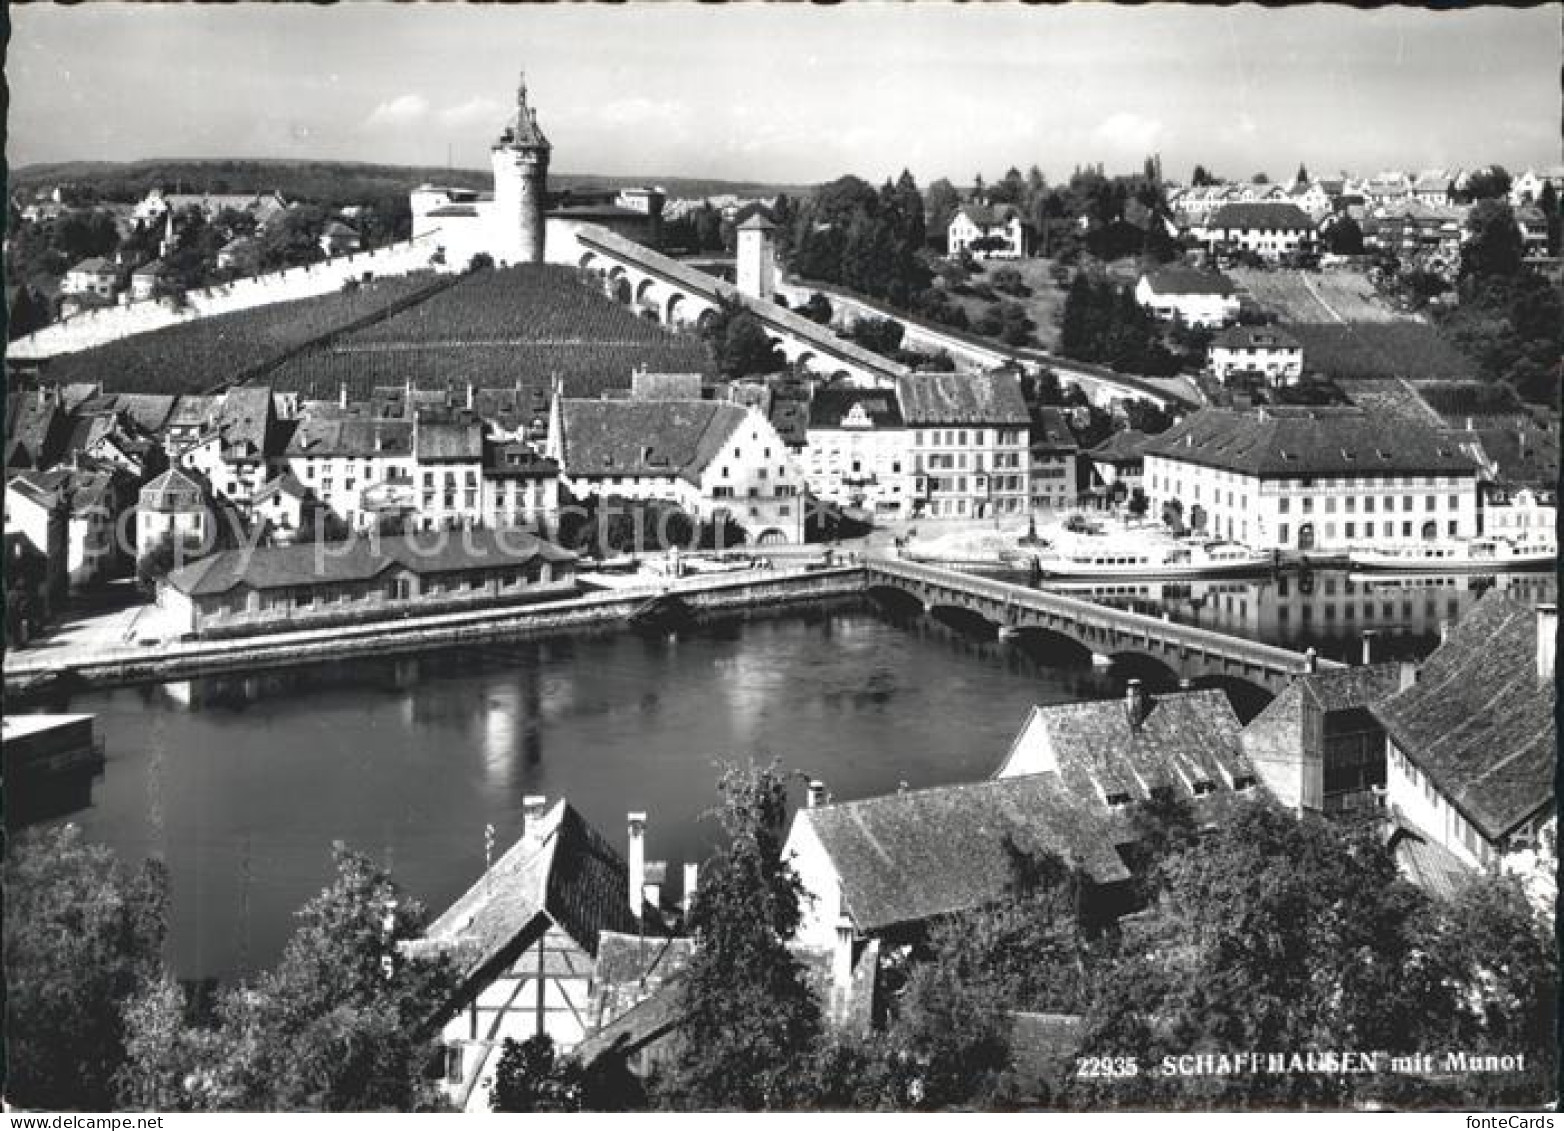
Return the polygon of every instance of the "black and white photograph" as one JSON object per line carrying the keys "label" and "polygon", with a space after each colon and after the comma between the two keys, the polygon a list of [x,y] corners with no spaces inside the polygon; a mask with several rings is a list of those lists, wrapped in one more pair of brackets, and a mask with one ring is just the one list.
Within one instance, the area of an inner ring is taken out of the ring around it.
{"label": "black and white photograph", "polygon": [[1564,343],[1564,8],[1065,3],[103,3],[8,6],[6,10],[3,839],[4,1105],[12,1126],[161,1127],[164,1113],[962,1112],[1464,1112],[1547,1129],[1558,1091],[1557,512]]}

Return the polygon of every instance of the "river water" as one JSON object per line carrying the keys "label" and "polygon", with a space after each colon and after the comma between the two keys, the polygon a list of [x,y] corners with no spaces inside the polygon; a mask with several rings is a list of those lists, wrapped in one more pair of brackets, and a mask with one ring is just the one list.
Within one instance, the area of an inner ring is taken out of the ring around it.
{"label": "river water", "polygon": [[[55,802],[55,820],[75,820],[127,860],[161,857],[171,875],[171,959],[180,977],[235,977],[273,964],[291,929],[291,913],[328,881],[331,844],[338,839],[387,863],[402,886],[437,914],[482,873],[486,825],[494,825],[496,855],[514,842],[525,796],[566,797],[623,850],[627,811],[648,812],[648,857],[669,863],[670,893],[677,896],[682,863],[704,858],[716,842],[714,785],[720,760],[771,760],[823,781],[840,800],[984,777],[999,764],[1031,705],[1119,695],[1131,673],[1168,687],[1172,674],[1132,665],[1093,669],[1085,652],[1068,646],[1042,656],[934,622],[855,605],[713,624],[676,637],[618,634],[311,666],[279,673],[122,688],[76,695],[47,708],[95,713],[108,758],[103,776]],[[1488,585],[1497,583],[1535,600],[1553,599],[1552,576],[1388,582],[1326,575],[1159,587],[1097,587],[1080,595],[1353,661],[1362,629],[1375,628],[1377,657],[1424,655],[1437,642],[1440,620],[1457,620]],[[1236,710],[1247,720],[1264,702],[1230,687]]]}

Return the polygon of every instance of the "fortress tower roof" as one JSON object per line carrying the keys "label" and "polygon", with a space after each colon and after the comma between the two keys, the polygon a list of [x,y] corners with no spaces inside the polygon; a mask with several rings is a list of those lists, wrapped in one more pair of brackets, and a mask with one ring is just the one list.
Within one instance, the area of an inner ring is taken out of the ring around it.
{"label": "fortress tower roof", "polygon": [[528,103],[526,82],[524,76],[519,81],[516,113],[501,132],[499,145],[550,150],[551,145],[538,125],[535,112]]}

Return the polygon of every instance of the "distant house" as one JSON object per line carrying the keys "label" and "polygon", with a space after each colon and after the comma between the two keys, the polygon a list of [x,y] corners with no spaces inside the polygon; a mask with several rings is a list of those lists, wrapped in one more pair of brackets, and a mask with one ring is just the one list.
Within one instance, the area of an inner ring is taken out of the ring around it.
{"label": "distant house", "polygon": [[442,532],[416,537],[354,538],[343,543],[303,544],[222,551],[171,572],[158,587],[158,603],[181,633],[254,633],[522,602],[575,593],[575,555],[524,532],[469,531],[455,537]]}
{"label": "distant house", "polygon": [[559,513],[561,475],[558,463],[544,456],[531,445],[520,441],[486,444],[482,474],[483,514],[485,523],[495,529],[516,528],[542,528],[556,521]]}
{"label": "distant house", "polygon": [[260,242],[252,236],[238,236],[219,249],[216,256],[216,266],[221,270],[231,270],[243,273],[255,272],[259,264]]}
{"label": "distant house", "polygon": [[764,415],[755,410],[713,401],[653,401],[572,399],[555,397],[546,453],[561,466],[564,486],[579,497],[658,499],[674,503],[700,522],[712,521],[722,513],[744,528],[750,540],[764,542],[801,542],[803,538],[805,479],[792,460],[792,453]]}
{"label": "distant house", "polygon": [[1540,168],[1529,168],[1512,180],[1509,197],[1512,207],[1539,201],[1545,184],[1552,183],[1556,192],[1564,192],[1564,166],[1551,166]]}
{"label": "distant house", "polygon": [[966,251],[977,259],[1017,259],[1029,254],[1029,228],[1022,220],[1018,210],[1010,206],[994,207],[973,204],[961,207],[950,223],[947,233],[948,253],[954,257]]}
{"label": "distant house", "polygon": [[275,543],[285,543],[295,540],[308,526],[318,505],[311,494],[289,470],[267,481],[255,494],[251,503],[251,517],[265,522]]}
{"label": "distant house", "polygon": [[[1290,196],[1291,202],[1317,222],[1331,213],[1341,192],[1341,181],[1331,182],[1316,180],[1304,185],[1296,186]],[[1333,192],[1331,186],[1332,182],[1335,187]]]}
{"label": "distant house", "polygon": [[1416,683],[1371,708],[1389,736],[1387,805],[1397,818],[1474,870],[1495,869],[1520,875],[1550,910],[1556,886],[1557,857],[1555,683],[1556,605],[1527,605],[1498,590],[1485,594],[1420,668]]}
{"label": "distant house", "polygon": [[1547,258],[1549,251],[1549,231],[1548,220],[1541,208],[1529,204],[1517,207],[1514,211],[1515,222],[1521,234],[1525,256],[1529,259]]}
{"label": "distant house", "polygon": [[119,289],[121,272],[120,266],[102,257],[92,257],[79,262],[68,270],[61,283],[61,293],[67,295],[90,295],[112,300]]}
{"label": "distant house", "polygon": [[131,275],[130,295],[133,301],[146,301],[157,297],[168,270],[163,260],[154,260],[135,269]]}
{"label": "distant house", "polygon": [[1450,195],[1453,183],[1453,176],[1446,170],[1435,169],[1422,171],[1411,177],[1408,189],[1408,195],[1414,202],[1431,207],[1444,207],[1450,203]]}
{"label": "distant house", "polygon": [[1207,222],[1204,232],[1205,241],[1212,253],[1242,251],[1272,260],[1312,248],[1316,225],[1297,205],[1281,201],[1229,203],[1220,208]]}
{"label": "distant house", "polygon": [[1039,410],[1032,427],[1030,448],[1031,504],[1033,511],[1053,511],[1067,509],[1077,502],[1079,491],[1078,479],[1079,447],[1062,410],[1045,406]]}
{"label": "distant house", "polygon": [[1143,274],[1137,283],[1135,293],[1137,302],[1161,318],[1178,321],[1195,328],[1217,328],[1236,321],[1241,306],[1232,280],[1219,273],[1180,267],[1171,267]]}
{"label": "distant house", "polygon": [[206,503],[205,488],[191,475],[173,467],[141,487],[137,509],[136,532],[138,558],[144,556],[165,537],[176,543],[202,542],[214,536],[210,525],[216,517]]}
{"label": "distant house", "polygon": [[1145,449],[1152,437],[1136,429],[1121,429],[1085,454],[1094,473],[1093,491],[1097,490],[1096,484],[1100,482],[1103,501],[1118,498],[1126,498],[1137,490],[1144,491],[1144,471]]}
{"label": "distant house", "polygon": [[1267,385],[1274,387],[1293,382],[1301,378],[1303,371],[1303,352],[1301,344],[1289,334],[1273,327],[1235,326],[1223,330],[1213,338],[1208,348],[1208,370],[1224,384],[1229,384],[1234,376],[1251,375],[1263,379]]}
{"label": "distant house", "polygon": [[1386,783],[1385,731],[1369,708],[1400,690],[1401,668],[1396,664],[1379,664],[1317,672],[1297,677],[1242,730],[1241,745],[1260,780],[1282,804],[1292,809],[1335,814],[1377,809]]}
{"label": "distant house", "polygon": [[449,1100],[462,1111],[488,1111],[490,1087],[504,1040],[547,1034],[567,1053],[586,1036],[590,1024],[594,969],[605,933],[641,935],[642,907],[623,856],[563,799],[546,808],[541,798],[526,798],[521,836],[504,854],[417,939],[404,946],[410,957],[445,957],[455,964],[459,985],[438,1016],[446,1053],[444,1084]]}
{"label": "distant house", "polygon": [[361,236],[355,229],[339,220],[332,220],[327,222],[323,228],[318,242],[324,254],[329,257],[360,251],[362,244]]}
{"label": "distant house", "polygon": [[[61,569],[71,587],[90,585],[113,575],[124,558],[118,537],[119,518],[132,503],[132,479],[120,469],[79,456],[73,465],[63,464],[45,471],[20,472],[7,481],[6,508],[7,529],[21,530],[38,550],[49,558],[51,571],[59,578]],[[58,579],[51,588],[60,589]]]}

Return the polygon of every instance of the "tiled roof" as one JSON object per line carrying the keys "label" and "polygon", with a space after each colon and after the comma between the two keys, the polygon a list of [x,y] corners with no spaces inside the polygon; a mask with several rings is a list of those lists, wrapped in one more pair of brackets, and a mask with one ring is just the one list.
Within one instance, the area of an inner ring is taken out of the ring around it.
{"label": "tiled roof", "polygon": [[1022,393],[1018,376],[1011,372],[991,372],[979,374],[911,374],[898,378],[897,387],[903,417],[909,426],[948,425],[1027,426],[1030,422],[1030,416]]}
{"label": "tiled roof", "polygon": [[484,475],[492,477],[551,478],[559,476],[560,469],[555,461],[544,456],[525,443],[508,442],[485,445]]}
{"label": "tiled roof", "polygon": [[1303,408],[1283,405],[1245,414],[1225,409],[1201,409],[1147,443],[1146,454],[1255,476],[1370,475],[1392,473],[1475,474],[1475,463],[1435,431],[1406,422],[1389,431],[1383,421],[1356,408]]}
{"label": "tiled roof", "polygon": [[1062,410],[1052,407],[1044,407],[1039,409],[1033,422],[1032,433],[1032,450],[1059,450],[1074,451],[1078,450],[1078,444]]}
{"label": "tiled roof", "polygon": [[784,442],[794,447],[803,447],[807,442],[807,432],[809,408],[808,403],[800,400],[777,397],[773,398],[769,418],[770,422]]}
{"label": "tiled roof", "polygon": [[173,395],[120,393],[117,397],[115,406],[117,410],[126,414],[139,426],[150,433],[157,433],[164,428],[174,410],[176,399]]}
{"label": "tiled roof", "polygon": [[575,555],[555,545],[519,531],[479,530],[384,538],[355,537],[347,543],[290,545],[221,551],[168,574],[167,584],[186,595],[208,595],[226,592],[240,585],[260,590],[367,580],[396,565],[421,575],[522,564],[539,558],[551,562],[575,561]]}
{"label": "tiled roof", "polygon": [[1300,343],[1289,334],[1273,327],[1249,326],[1236,326],[1225,329],[1214,336],[1211,342],[1212,348],[1245,349],[1301,349]]}
{"label": "tiled roof", "polygon": [[1445,900],[1454,899],[1476,874],[1448,849],[1406,820],[1399,810],[1392,808],[1393,827],[1388,844],[1399,869],[1408,880],[1429,894]]}
{"label": "tiled roof", "polygon": [[216,413],[214,424],[222,436],[224,451],[257,455],[268,454],[274,416],[272,390],[267,386],[240,386],[228,391]]}
{"label": "tiled roof", "polygon": [[1093,460],[1108,463],[1123,463],[1143,460],[1146,447],[1155,438],[1136,429],[1123,429],[1113,433],[1104,441],[1087,452]]}
{"label": "tiled roof", "polygon": [[401,419],[384,420],[369,418],[340,417],[332,418],[311,414],[302,420],[289,443],[285,454],[289,456],[363,458],[376,457],[389,458],[410,456],[412,450],[413,424]]}
{"label": "tiled roof", "polygon": [[1418,683],[1372,708],[1400,751],[1430,777],[1441,793],[1490,841],[1497,841],[1553,800],[1556,735],[1554,721],[1555,688],[1553,678],[1539,678],[1537,667],[1537,614],[1534,607],[1514,600],[1501,591],[1491,590],[1478,601],[1419,671]]}
{"label": "tiled roof", "polygon": [[1267,202],[1233,202],[1225,204],[1219,209],[1207,224],[1208,229],[1227,229],[1314,230],[1314,224],[1307,214],[1292,203]]}
{"label": "tiled roof", "polygon": [[475,217],[479,214],[475,206],[467,204],[446,204],[430,210],[425,214],[431,217],[451,218],[456,217]]}
{"label": "tiled roof", "polygon": [[477,461],[482,459],[483,453],[482,425],[476,419],[456,420],[431,420],[420,417],[415,424],[413,435],[415,455],[419,462]]}
{"label": "tiled roof", "polygon": [[70,269],[69,274],[86,273],[97,275],[112,275],[117,274],[118,268],[115,264],[102,257],[90,257],[79,262]]}
{"label": "tiled roof", "polygon": [[1525,425],[1518,427],[1479,427],[1469,431],[1452,430],[1446,434],[1456,444],[1474,442],[1480,446],[1481,458],[1493,468],[1497,481],[1511,487],[1529,487],[1555,490],[1559,479],[1560,452],[1558,438],[1536,427]]}
{"label": "tiled roof", "polygon": [[252,501],[257,505],[276,495],[284,494],[300,500],[309,498],[309,492],[291,471],[285,471],[280,475],[268,480],[256,493]]}
{"label": "tiled roof", "polygon": [[198,507],[204,494],[202,486],[190,475],[176,468],[171,468],[142,486],[139,496],[139,506],[143,509],[165,511],[183,508],[185,499],[193,496]]}
{"label": "tiled roof", "polygon": [[559,926],[587,955],[597,955],[602,931],[633,932],[637,926],[630,911],[627,866],[608,841],[563,799],[546,812],[502,857],[441,915],[406,949],[415,955],[447,954],[455,963],[463,982],[470,986],[504,967],[519,951],[542,934],[550,922]]}
{"label": "tiled roof", "polygon": [[1322,710],[1330,712],[1368,707],[1396,693],[1399,687],[1400,667],[1396,662],[1326,670],[1299,677],[1292,682],[1301,693]]}
{"label": "tiled roof", "polygon": [[711,401],[599,401],[563,399],[563,464],[569,475],[644,476],[679,476],[696,483],[731,434],[743,424],[749,413],[737,406]]}
{"label": "tiled roof", "polygon": [[667,937],[660,934],[630,933],[604,930],[600,932],[588,1023],[591,1029],[600,1029],[618,1019],[679,975],[687,964],[693,951],[693,941],[687,937]]}
{"label": "tiled roof", "polygon": [[861,411],[876,428],[899,428],[903,426],[902,414],[895,391],[883,389],[863,389],[823,388],[815,392],[809,411],[809,424],[811,428],[833,429],[843,427],[843,421],[856,406],[861,406]]}
{"label": "tiled roof", "polygon": [[218,407],[221,398],[209,395],[188,394],[179,396],[167,421],[167,426],[184,426],[197,427],[204,426]]}
{"label": "tiled roof", "polygon": [[1126,701],[1118,699],[1034,707],[996,776],[1035,773],[1056,767],[1063,782],[1077,798],[1102,804],[1149,799],[1153,791],[1164,788],[1188,799],[1221,789],[1232,789],[1245,778],[1253,785],[1254,774],[1240,743],[1240,725],[1224,692],[1207,689],[1162,695],[1145,694],[1146,716],[1133,725]]}
{"label": "tiled roof", "polygon": [[1170,267],[1149,273],[1144,277],[1151,290],[1157,295],[1204,295],[1229,296],[1236,292],[1236,287],[1228,277],[1218,272],[1181,267]]}
{"label": "tiled roof", "polygon": [[840,876],[844,901],[860,933],[986,905],[1005,896],[1014,879],[1012,849],[1052,852],[1084,868],[1096,883],[1115,883],[1129,876],[1114,847],[1114,834],[1106,814],[1074,798],[1055,773],[924,789],[801,810],[794,819],[813,829]]}

